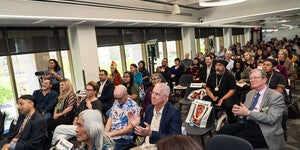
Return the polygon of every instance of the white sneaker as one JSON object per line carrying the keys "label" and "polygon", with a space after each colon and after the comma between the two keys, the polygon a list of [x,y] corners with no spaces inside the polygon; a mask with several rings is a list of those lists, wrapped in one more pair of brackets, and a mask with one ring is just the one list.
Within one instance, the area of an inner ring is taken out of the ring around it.
{"label": "white sneaker", "polygon": [[216,129],[216,131],[217,133],[224,124],[226,120],[227,115],[225,114],[224,114],[218,119]]}

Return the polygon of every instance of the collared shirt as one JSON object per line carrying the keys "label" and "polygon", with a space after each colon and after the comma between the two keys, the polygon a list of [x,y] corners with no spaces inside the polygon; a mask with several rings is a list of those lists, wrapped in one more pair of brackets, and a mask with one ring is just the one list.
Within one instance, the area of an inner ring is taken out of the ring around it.
{"label": "collared shirt", "polygon": [[[135,116],[140,115],[140,109],[136,102],[133,100],[129,98],[128,99],[125,103],[121,104],[119,104],[117,100],[116,100],[111,108],[111,110],[109,116],[112,120],[112,123],[110,129],[111,132],[117,130],[119,130],[127,126],[128,126],[129,121],[127,116],[128,112],[133,112],[133,113]],[[128,140],[132,140],[133,138],[133,133],[129,133],[125,135],[114,136],[110,138],[114,139],[118,139],[123,138]]]}
{"label": "collared shirt", "polygon": [[262,90],[260,91],[259,92],[260,95],[258,101],[253,110],[253,111],[257,112],[261,111],[258,109],[260,108],[263,96],[267,88],[267,87]]}
{"label": "collared shirt", "polygon": [[[162,107],[157,113],[154,107],[153,112],[153,117],[151,123],[151,129],[152,131],[156,131],[159,132],[159,130],[162,114],[163,116],[163,111],[164,107]],[[150,143],[150,139],[148,135],[145,140],[146,143]]]}
{"label": "collared shirt", "polygon": [[99,96],[101,96],[102,92],[106,82],[107,82],[107,78],[104,82],[100,81],[99,94]]}
{"label": "collared shirt", "polygon": [[229,61],[226,60],[228,63],[226,67],[226,69],[231,70],[234,66],[234,62],[231,58]]}
{"label": "collared shirt", "polygon": [[211,71],[212,66],[211,64],[208,68],[207,66],[206,73],[207,71],[206,78],[206,82],[209,76]]}
{"label": "collared shirt", "polygon": [[34,90],[33,97],[34,97],[36,101],[36,105],[35,103],[37,109],[43,111],[45,113],[51,112],[50,111],[54,106],[54,105],[57,101],[58,95],[55,91],[51,90],[46,94],[44,95],[42,92],[42,90],[36,90],[35,92]]}

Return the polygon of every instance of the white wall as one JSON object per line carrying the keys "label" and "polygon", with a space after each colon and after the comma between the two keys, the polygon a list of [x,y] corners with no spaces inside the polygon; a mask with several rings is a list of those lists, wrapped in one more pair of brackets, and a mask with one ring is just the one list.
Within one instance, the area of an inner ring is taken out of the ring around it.
{"label": "white wall", "polygon": [[270,39],[275,37],[279,40],[280,40],[285,37],[288,39],[292,39],[296,36],[294,35],[298,35],[299,38],[300,34],[300,28],[294,28],[290,30],[288,29],[282,30],[276,31],[278,32],[269,33],[263,32],[263,40],[265,41],[269,41],[272,40]]}

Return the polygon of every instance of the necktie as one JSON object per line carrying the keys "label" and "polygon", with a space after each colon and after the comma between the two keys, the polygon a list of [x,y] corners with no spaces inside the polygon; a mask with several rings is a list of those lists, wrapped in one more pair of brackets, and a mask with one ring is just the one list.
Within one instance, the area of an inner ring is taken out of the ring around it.
{"label": "necktie", "polygon": [[257,103],[260,96],[260,94],[258,93],[256,93],[254,99],[250,108],[249,109],[249,110],[253,110],[255,107]]}

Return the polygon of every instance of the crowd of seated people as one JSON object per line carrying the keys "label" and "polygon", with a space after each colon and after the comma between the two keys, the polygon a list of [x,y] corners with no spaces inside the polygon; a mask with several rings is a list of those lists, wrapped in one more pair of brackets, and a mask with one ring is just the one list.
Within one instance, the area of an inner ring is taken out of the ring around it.
{"label": "crowd of seated people", "polygon": [[[282,112],[287,88],[289,88],[288,79],[296,78],[299,64],[299,39],[289,40],[285,39],[279,40],[274,38],[268,42],[261,41],[257,44],[248,41],[245,45],[237,43],[225,49],[222,45],[217,52],[206,51],[197,55],[193,58],[189,58],[189,53],[185,53],[185,57],[182,61],[178,58],[174,59],[175,66],[168,67],[168,58],[163,58],[161,64],[152,75],[148,72],[144,61],[139,61],[138,65],[130,64],[130,71],[125,71],[122,77],[117,70],[117,64],[112,62],[110,76],[106,70],[99,70],[99,82],[90,81],[85,88],[86,96],[82,98],[76,97],[71,82],[67,79],[60,79],[59,95],[50,89],[53,85],[51,81],[45,77],[42,90],[36,90],[32,96],[21,96],[18,100],[18,108],[20,112],[20,117],[9,133],[8,140],[2,149],[38,149],[53,146],[61,139],[69,139],[77,136],[77,141],[85,143],[82,149],[127,149],[135,146],[134,141],[137,136],[145,138],[144,145],[155,144],[162,139],[175,135],[181,134],[181,115],[177,107],[169,102],[173,88],[179,84],[180,77],[184,74],[192,74],[194,82],[201,83],[206,90],[207,96],[205,100],[211,101],[215,108],[223,110],[227,115],[228,126],[221,128],[220,133],[235,135],[250,141],[255,147],[266,147],[273,148],[272,144],[277,143],[281,147],[282,128],[281,121],[284,117]],[[242,88],[238,88],[242,83],[252,88],[243,101],[239,100],[237,96]],[[259,137],[258,145],[253,144],[258,141],[249,140],[248,134],[254,131]],[[258,103],[251,107],[257,92],[259,94]],[[234,127],[239,127],[244,130],[232,132]],[[271,102],[264,97],[271,95],[269,99],[277,99]],[[145,91],[144,98],[140,94],[141,90]],[[271,128],[270,132],[263,131],[267,128]],[[272,120],[270,115],[276,116]],[[242,120],[237,118],[242,115]],[[248,130],[249,125],[253,127]],[[28,129],[29,124],[32,128]]]}

